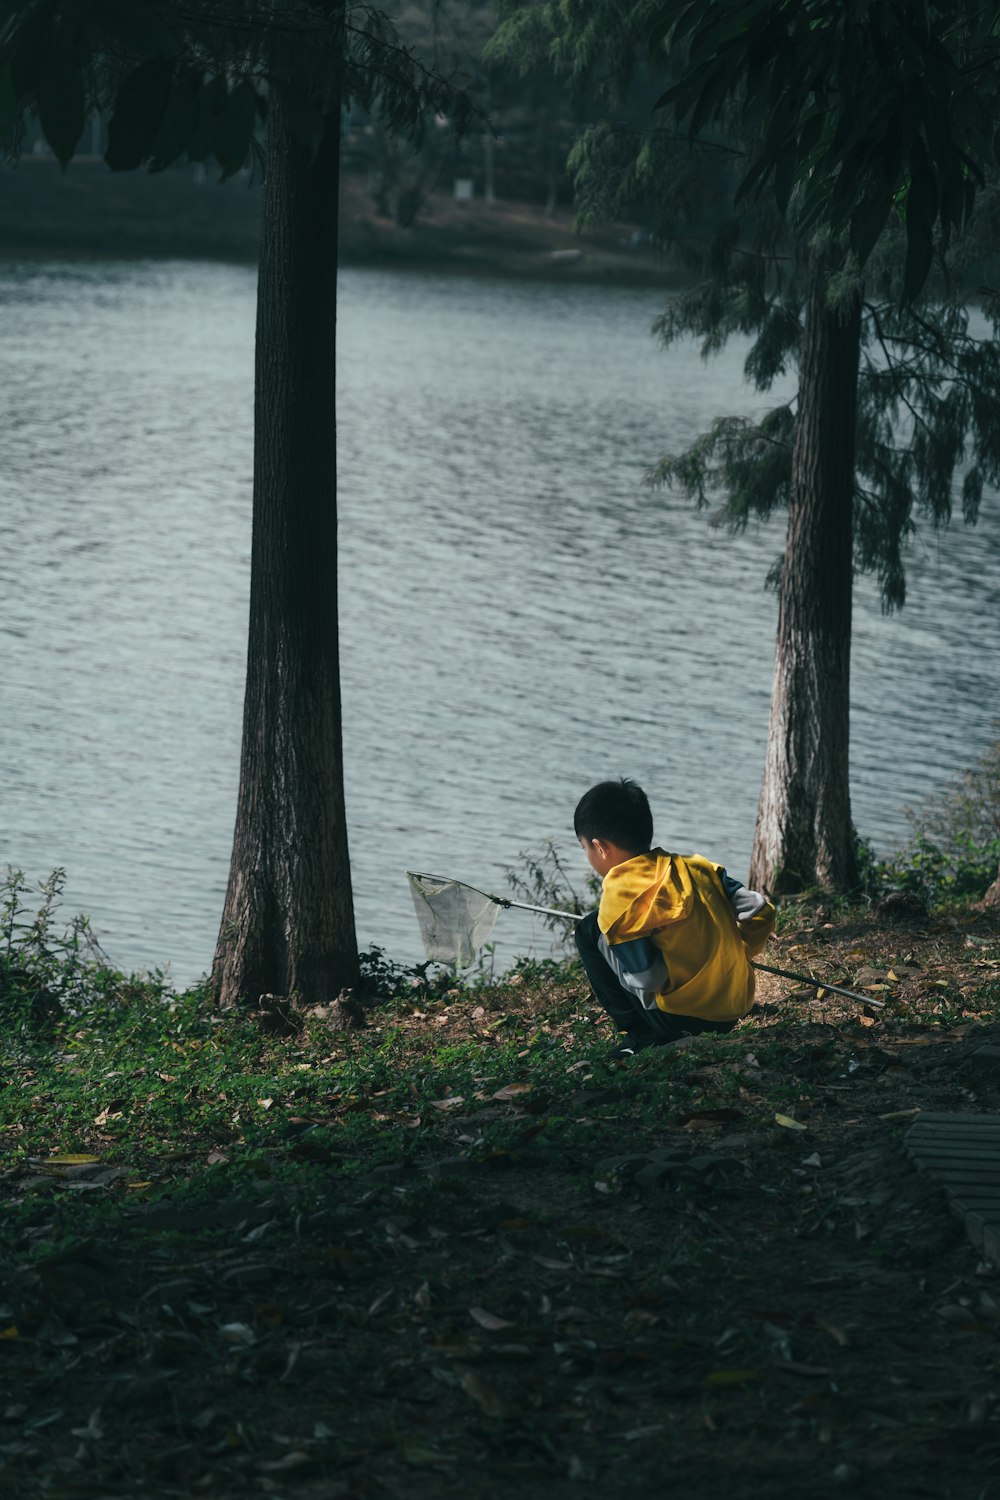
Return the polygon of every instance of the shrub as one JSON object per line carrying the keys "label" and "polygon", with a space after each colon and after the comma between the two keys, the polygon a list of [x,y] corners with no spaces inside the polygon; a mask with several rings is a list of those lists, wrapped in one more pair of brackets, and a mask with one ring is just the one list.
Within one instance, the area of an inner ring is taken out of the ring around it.
{"label": "shrub", "polygon": [[879,866],[883,883],[898,889],[914,890],[928,900],[943,900],[981,895],[996,877],[1000,860],[1000,721],[996,726],[997,737],[973,767],[949,785],[937,801],[911,813],[913,837]]}
{"label": "shrub", "polygon": [[65,870],[56,869],[32,891],[22,871],[9,868],[0,880],[0,1022],[6,1030],[35,1030],[62,1014],[82,1009],[111,972],[109,961],[92,933],[88,917],[78,915],[59,923],[57,915],[65,882]]}

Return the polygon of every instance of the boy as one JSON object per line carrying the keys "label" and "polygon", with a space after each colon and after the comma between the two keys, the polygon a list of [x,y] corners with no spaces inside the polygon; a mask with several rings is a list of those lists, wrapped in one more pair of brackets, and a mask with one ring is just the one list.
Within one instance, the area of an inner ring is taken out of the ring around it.
{"label": "boy", "polygon": [[769,901],[728,876],[723,868],[698,855],[682,856],[651,848],[653,824],[648,801],[639,785],[626,780],[596,784],[582,798],[575,809],[574,830],[589,862],[603,883],[599,909],[576,924],[576,943],[594,993],[625,1036],[611,1056],[625,1058],[651,1045],[670,1043],[685,1034],[707,1031],[728,1032],[753,1007],[754,975],[748,956],[759,952],[774,928],[775,910]]}

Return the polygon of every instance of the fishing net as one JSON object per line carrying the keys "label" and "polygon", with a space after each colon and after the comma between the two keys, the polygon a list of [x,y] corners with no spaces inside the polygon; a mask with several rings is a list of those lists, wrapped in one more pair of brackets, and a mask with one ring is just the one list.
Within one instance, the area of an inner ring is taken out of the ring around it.
{"label": "fishing net", "polygon": [[464,967],[470,963],[492,934],[502,902],[463,883],[436,876],[408,871],[407,875],[424,946],[428,959]]}

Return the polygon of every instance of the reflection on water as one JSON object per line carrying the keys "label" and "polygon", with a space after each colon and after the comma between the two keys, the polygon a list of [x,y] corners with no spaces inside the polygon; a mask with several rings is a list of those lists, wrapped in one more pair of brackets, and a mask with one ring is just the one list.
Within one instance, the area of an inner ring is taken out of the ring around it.
{"label": "reflection on water", "polygon": [[[571,808],[586,785],[607,775],[633,774],[649,789],[661,843],[706,851],[742,873],[748,861],[766,732],[776,609],[761,582],[783,539],[782,521],[731,539],[683,501],[644,490],[641,473],[663,451],[681,446],[721,412],[754,410],[762,399],[742,387],[739,349],[706,366],[691,348],[661,352],[647,333],[662,296],[646,290],[458,281],[353,269],[342,274],[339,330],[343,653],[347,784],[359,935],[405,960],[422,956],[402,870],[421,867],[504,887],[503,866],[550,833],[575,869]],[[249,564],[254,273],[246,268],[180,263],[0,266],[6,420],[0,430],[0,640],[6,646],[0,684],[0,857],[37,875],[65,865],[70,906],[88,911],[113,958],[128,966],[164,965],[183,983],[208,966],[224,895],[238,770]],[[854,669],[853,790],[857,826],[882,847],[906,830],[901,806],[919,801],[972,759],[989,738],[1000,644],[995,503],[976,530],[922,535],[913,547],[909,603],[900,617],[882,619],[871,583],[859,585]],[[496,932],[505,955],[549,939],[511,913]]]}

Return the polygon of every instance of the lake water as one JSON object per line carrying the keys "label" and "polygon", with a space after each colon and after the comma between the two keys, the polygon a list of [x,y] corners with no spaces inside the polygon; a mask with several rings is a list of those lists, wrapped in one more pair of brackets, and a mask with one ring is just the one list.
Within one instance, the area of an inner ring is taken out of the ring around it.
{"label": "lake water", "polygon": [[[662,352],[648,332],[663,296],[656,291],[444,278],[356,269],[342,272],[339,334],[343,657],[347,790],[359,938],[409,962],[422,956],[403,870],[428,869],[506,890],[503,869],[550,834],[584,885],[570,820],[577,796],[596,779],[631,774],[649,790],[661,844],[707,852],[741,875],[747,868],[766,737],[776,606],[762,580],[783,542],[783,518],[733,539],[682,500],[643,488],[643,469],[725,412],[759,410],[763,399],[742,386],[740,348],[706,364],[690,346]],[[67,909],[87,911],[110,956],[128,968],[166,966],[181,985],[208,968],[224,897],[238,774],[249,570],[255,272],[250,268],[194,263],[0,263],[2,417],[0,449],[0,859],[39,877],[58,865],[68,870]],[[922,531],[911,549],[909,605],[885,620],[869,580],[858,586],[853,682],[852,773],[855,822],[882,849],[907,832],[903,805],[919,803],[974,759],[991,737],[1000,649],[1000,507],[991,502],[977,530]],[[550,942],[530,918],[505,913],[496,930],[501,958]]]}

